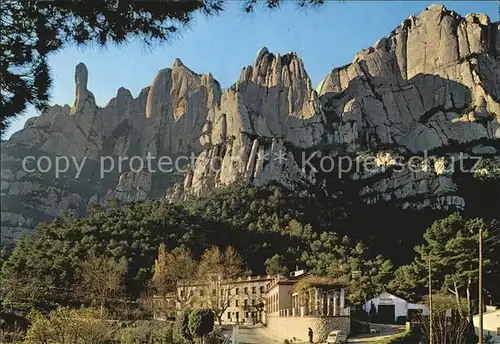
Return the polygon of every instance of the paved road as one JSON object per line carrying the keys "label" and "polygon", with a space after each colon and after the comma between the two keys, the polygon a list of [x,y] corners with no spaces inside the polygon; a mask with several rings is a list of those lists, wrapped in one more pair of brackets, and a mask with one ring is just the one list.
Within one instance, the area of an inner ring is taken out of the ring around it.
{"label": "paved road", "polygon": [[242,327],[240,326],[239,330],[238,343],[239,344],[270,344],[273,342],[272,341],[262,335],[258,329]]}
{"label": "paved road", "polygon": [[375,334],[365,334],[354,337],[348,339],[348,343],[352,343],[363,344],[378,341],[391,336],[400,332],[404,331],[405,327],[404,325],[396,325],[374,324],[370,324],[370,328],[376,328],[379,332]]}
{"label": "paved road", "polygon": [[[271,340],[267,337],[263,336],[258,328],[246,327],[240,325],[238,330],[237,343],[240,344],[276,344]],[[232,330],[232,327],[226,327],[224,332],[229,334]]]}
{"label": "paved road", "polygon": [[[348,339],[348,343],[365,344],[370,344],[374,342],[391,336],[404,330],[404,325],[392,325],[374,324],[370,324],[371,327],[377,329],[379,333],[373,334],[365,334]],[[267,337],[262,334],[261,329],[253,327],[248,327],[240,325],[239,328],[239,334],[237,338],[237,344],[277,344],[279,343]],[[228,334],[232,332],[232,326],[224,326],[224,332]]]}

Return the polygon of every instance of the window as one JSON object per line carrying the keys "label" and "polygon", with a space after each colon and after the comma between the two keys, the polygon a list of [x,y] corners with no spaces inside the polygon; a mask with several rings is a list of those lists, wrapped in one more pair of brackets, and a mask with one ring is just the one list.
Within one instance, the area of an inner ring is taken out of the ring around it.
{"label": "window", "polygon": [[263,294],[264,292],[264,286],[260,286],[259,290],[260,288],[260,293]]}
{"label": "window", "polygon": [[236,288],[235,291],[235,295],[238,295],[239,293],[239,288]]}
{"label": "window", "polygon": [[227,306],[230,307],[231,307],[231,303],[229,299],[227,302]]}
{"label": "window", "polygon": [[244,290],[244,294],[248,294],[248,287],[245,287]]}
{"label": "window", "polygon": [[204,292],[202,288],[199,292],[199,296],[202,297],[204,296]]}
{"label": "window", "polygon": [[252,299],[252,305],[255,305],[256,301],[255,299]]}
{"label": "window", "polygon": [[190,289],[189,296],[192,297],[194,293],[192,289],[191,291]]}
{"label": "window", "polygon": [[248,305],[248,299],[245,299],[244,302],[244,306],[247,307]]}
{"label": "window", "polygon": [[220,291],[220,295],[223,296],[224,294],[224,289],[221,289]]}
{"label": "window", "polygon": [[252,294],[256,294],[256,287],[252,287]]}
{"label": "window", "polygon": [[238,307],[239,305],[239,300],[235,300],[235,306]]}
{"label": "window", "polygon": [[230,320],[231,320],[231,313],[229,312],[227,312],[227,319]]}

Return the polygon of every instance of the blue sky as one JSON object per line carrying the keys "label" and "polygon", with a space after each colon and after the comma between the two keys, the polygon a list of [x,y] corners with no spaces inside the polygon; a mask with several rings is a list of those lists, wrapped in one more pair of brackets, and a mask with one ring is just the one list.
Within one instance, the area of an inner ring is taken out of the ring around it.
{"label": "blue sky", "polygon": [[[314,87],[321,81],[332,68],[351,62],[356,52],[372,45],[375,41],[388,34],[411,14],[417,14],[434,2],[422,1],[387,1],[383,2],[367,1],[332,1],[317,9],[298,9],[291,1],[278,10],[260,10],[248,15],[242,11],[242,4],[236,1],[229,1],[226,11],[216,17],[197,16],[181,34],[171,42],[149,49],[137,41],[117,47],[113,46],[102,49],[98,47],[66,48],[50,57],[49,62],[54,80],[52,91],[51,104],[71,104],[74,96],[74,68],[80,62],[86,63],[89,73],[89,89],[95,94],[97,103],[102,106],[115,95],[119,87],[129,88],[135,98],[141,89],[149,85],[158,71],[172,66],[174,59],[179,57],[186,66],[200,74],[210,72],[220,82],[222,87],[228,87],[238,79],[242,67],[252,64],[258,50],[264,46],[276,53],[296,52],[303,60]],[[473,12],[485,13],[494,21],[499,20],[499,3],[494,1],[444,1],[447,8],[463,15]],[[37,110],[29,109],[25,114],[13,122],[5,137],[22,128],[26,119],[38,115]]]}

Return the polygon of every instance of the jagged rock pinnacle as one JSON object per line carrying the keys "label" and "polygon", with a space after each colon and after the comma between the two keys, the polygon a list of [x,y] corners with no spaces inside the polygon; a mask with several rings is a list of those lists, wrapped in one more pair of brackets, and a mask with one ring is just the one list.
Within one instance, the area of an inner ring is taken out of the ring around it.
{"label": "jagged rock pinnacle", "polygon": [[[1,145],[10,149],[2,153],[2,163],[9,161],[1,177],[2,203],[10,200],[17,207],[14,212],[2,213],[2,239],[16,241],[22,233],[31,232],[38,222],[75,210],[76,215],[85,214],[88,202],[106,204],[110,198],[117,197],[124,202],[140,201],[164,193],[175,178],[153,178],[153,174],[145,171],[107,174],[105,182],[83,184],[68,177],[63,184],[48,175],[29,174],[19,169],[26,147],[54,156],[87,157],[95,163],[85,164],[85,176],[99,176],[99,157],[187,156],[194,152],[196,159],[182,184],[173,188],[173,198],[205,195],[215,188],[246,182],[259,186],[275,183],[291,189],[306,187],[334,197],[336,172],[326,158],[376,159],[376,169],[346,172],[344,182],[360,186],[359,200],[368,204],[388,202],[395,207],[416,209],[463,210],[466,201],[462,196],[467,194],[446,167],[461,152],[497,159],[500,136],[500,35],[496,34],[500,24],[481,14],[472,14],[462,17],[438,4],[405,20],[388,35],[357,54],[352,63],[332,70],[314,91],[301,59],[296,53],[274,54],[265,47],[259,50],[252,65],[242,69],[239,81],[229,89],[222,91],[218,82],[209,74],[200,75],[186,67],[180,59],[175,59],[172,67],[160,71],[149,86],[143,89],[136,99],[125,87],[119,89],[114,99],[104,108],[98,107],[88,87],[88,71],[83,63],[76,66],[74,108],[52,106]],[[437,157],[433,167],[396,171],[399,158],[428,152]]]}
{"label": "jagged rock pinnacle", "polygon": [[429,6],[425,9],[427,10],[434,11],[441,11],[446,10],[446,7],[444,5],[438,4],[433,4]]}
{"label": "jagged rock pinnacle", "polygon": [[86,65],[83,63],[79,63],[75,69],[75,97],[73,105],[71,110],[71,114],[75,114],[82,109],[85,101],[89,93],[87,88],[88,78],[88,71]]}
{"label": "jagged rock pinnacle", "polygon": [[84,63],[80,63],[76,66],[75,71],[75,82],[77,89],[87,90],[88,74],[88,70],[85,64]]}
{"label": "jagged rock pinnacle", "polygon": [[256,66],[261,58],[265,55],[269,53],[267,47],[262,47],[258,52],[255,59],[254,66]]}
{"label": "jagged rock pinnacle", "polygon": [[184,65],[182,61],[180,60],[182,59],[176,58],[175,59],[173,65],[173,67],[183,67]]}

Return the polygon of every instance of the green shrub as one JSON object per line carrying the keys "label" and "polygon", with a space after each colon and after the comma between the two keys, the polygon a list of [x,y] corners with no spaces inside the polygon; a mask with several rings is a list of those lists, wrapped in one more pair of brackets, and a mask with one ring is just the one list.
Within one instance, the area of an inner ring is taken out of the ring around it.
{"label": "green shrub", "polygon": [[373,344],[418,344],[420,341],[420,337],[416,336],[409,331],[405,331],[397,334],[390,337],[385,338],[379,341],[374,342]]}
{"label": "green shrub", "polygon": [[177,341],[182,342],[192,342],[193,336],[190,331],[189,326],[189,316],[192,310],[186,309],[182,310],[177,316],[175,323],[174,337]]}
{"label": "green shrub", "polygon": [[124,328],[120,331],[120,344],[171,344],[173,340],[173,328],[172,324],[160,321],[143,321],[134,323],[132,326]]}
{"label": "green shrub", "polygon": [[81,343],[108,344],[113,341],[118,329],[115,323],[101,320],[99,318],[100,311],[92,309],[73,309],[60,307],[50,313],[48,317],[38,311],[34,310],[28,314],[27,318],[31,324],[26,334],[24,344],[60,343],[62,342]]}
{"label": "green shrub", "polygon": [[364,321],[366,321],[365,322],[369,320],[369,315],[367,311],[360,307],[352,306],[351,309],[351,318],[355,320]]}
{"label": "green shrub", "polygon": [[368,324],[355,320],[354,321],[351,317],[351,335],[355,335],[360,334],[369,333],[370,329],[370,327]]}
{"label": "green shrub", "polygon": [[192,311],[189,315],[189,330],[193,337],[202,338],[206,336],[213,331],[215,318],[214,312],[210,309],[197,309]]}
{"label": "green shrub", "polygon": [[204,344],[220,344],[222,340],[223,335],[222,334],[222,328],[220,327],[216,327],[211,333],[206,336],[204,340]]}

